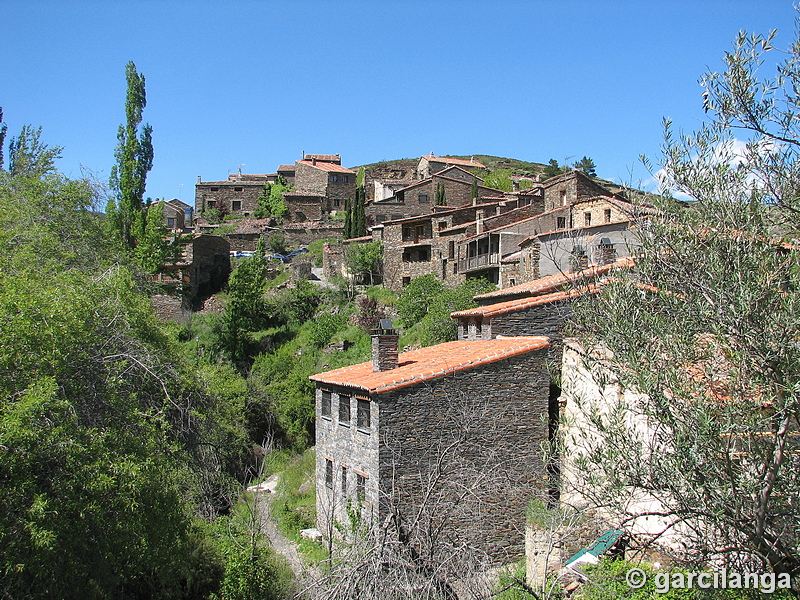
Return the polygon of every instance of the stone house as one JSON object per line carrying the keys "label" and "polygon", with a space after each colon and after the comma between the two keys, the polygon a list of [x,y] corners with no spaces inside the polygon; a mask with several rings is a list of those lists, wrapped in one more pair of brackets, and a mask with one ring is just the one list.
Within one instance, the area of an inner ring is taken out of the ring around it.
{"label": "stone house", "polygon": [[427,178],[412,183],[395,191],[393,196],[371,203],[367,208],[367,214],[377,225],[390,219],[390,215],[402,214],[404,218],[430,213],[435,204],[436,192],[439,187],[444,187],[446,206],[451,207],[465,206],[473,203],[473,181],[478,181],[478,195],[479,201],[485,202],[489,199],[511,199],[511,195],[499,190],[484,186],[482,180],[468,171],[456,166],[451,166]]}
{"label": "stone house", "polygon": [[475,160],[474,157],[470,159],[464,159],[449,157],[438,157],[431,154],[420,158],[415,171],[415,179],[425,179],[446,169],[451,166],[458,166],[462,168],[469,168],[477,170],[486,171],[486,166]]}
{"label": "stone house", "polygon": [[195,188],[195,214],[200,217],[205,210],[215,208],[234,216],[248,217],[253,215],[258,207],[258,199],[268,181],[268,174],[244,174],[240,172],[228,175],[228,180],[220,181],[202,181],[199,175]]}
{"label": "stone house", "polygon": [[[331,536],[334,522],[349,523],[347,511],[357,505],[365,522],[382,525],[391,514],[408,527],[424,499],[436,498],[438,505],[422,507],[440,518],[446,513],[450,524],[446,536],[452,544],[466,543],[481,548],[495,561],[508,562],[523,552],[525,512],[533,494],[543,493],[548,484],[546,469],[540,458],[540,444],[549,440],[549,380],[545,366],[548,343],[545,337],[494,338],[490,340],[456,341],[398,354],[398,335],[392,330],[373,330],[373,361],[310,376],[316,384],[316,479],[318,528]],[[441,476],[436,484],[430,484],[435,471]],[[462,502],[452,502],[457,494]]]}
{"label": "stone house", "polygon": [[176,198],[169,201],[161,200],[158,201],[162,206],[164,221],[167,230],[174,233],[180,232],[192,226],[193,212],[192,207]]}
{"label": "stone house", "polygon": [[610,191],[590,177],[579,171],[573,170],[547,180],[541,184],[545,201],[544,210],[548,211],[561,206],[571,206],[582,200],[596,196],[615,196]]}
{"label": "stone house", "polygon": [[175,260],[162,264],[153,279],[163,292],[152,297],[153,306],[156,313],[163,318],[176,320],[181,318],[191,310],[193,305],[201,298],[219,291],[226,284],[231,271],[230,248],[228,241],[221,237],[207,234],[195,234],[191,240],[182,247],[181,255]]}
{"label": "stone house", "polygon": [[373,238],[383,241],[384,285],[398,291],[416,277],[432,273],[440,280],[455,284],[461,283],[464,279],[457,269],[456,248],[457,241],[475,226],[476,220],[483,220],[501,211],[510,211],[514,205],[513,201],[508,203],[496,201],[455,208],[435,207],[436,211],[423,215],[386,222],[373,228]]}
{"label": "stone house", "polygon": [[357,173],[342,166],[339,155],[306,155],[303,161],[295,161],[295,190],[284,193],[284,199],[289,210],[288,215],[289,220],[295,221],[322,220],[327,218],[331,211],[344,210],[347,199],[355,197],[356,179]]}

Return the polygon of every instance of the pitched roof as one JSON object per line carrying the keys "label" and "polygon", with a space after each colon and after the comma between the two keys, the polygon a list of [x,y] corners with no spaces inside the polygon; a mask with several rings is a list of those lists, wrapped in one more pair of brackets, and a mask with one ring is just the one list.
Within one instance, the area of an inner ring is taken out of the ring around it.
{"label": "pitched roof", "polygon": [[296,169],[295,165],[279,165],[278,169],[277,170],[278,173],[283,172],[294,172]]}
{"label": "pitched roof", "polygon": [[385,371],[373,372],[373,365],[371,361],[310,376],[311,380],[319,383],[354,388],[364,392],[378,394],[388,392],[507,359],[547,347],[549,342],[547,337],[514,337],[469,341],[464,340],[445,343],[399,354],[399,367]]}
{"label": "pitched roof", "polygon": [[474,167],[487,168],[483,164],[472,159],[469,160],[449,157],[440,157],[428,155],[422,157],[431,162],[440,162],[451,165],[456,165]]}
{"label": "pitched roof", "polygon": [[597,284],[591,284],[583,288],[560,291],[537,296],[530,296],[460,311],[451,313],[450,317],[454,319],[479,316],[482,317],[490,317],[527,309],[536,306],[549,304],[560,301],[571,299],[582,295],[586,293],[597,293],[601,286]]}
{"label": "pitched roof", "polygon": [[316,159],[320,161],[325,161],[340,162],[341,158],[340,155],[310,154],[304,154],[304,160]]}
{"label": "pitched roof", "polygon": [[340,165],[328,162],[320,161],[316,162],[316,164],[309,160],[304,160],[302,161],[297,161],[296,165],[297,164],[302,164],[316,168],[322,170],[330,172],[336,172],[352,174],[356,174],[355,172]]}
{"label": "pitched roof", "polygon": [[474,296],[474,300],[479,301],[508,296],[540,296],[557,290],[565,285],[569,285],[586,278],[592,278],[607,274],[616,269],[634,267],[634,257],[624,257],[605,265],[592,267],[576,272],[559,273],[543,277],[533,281]]}

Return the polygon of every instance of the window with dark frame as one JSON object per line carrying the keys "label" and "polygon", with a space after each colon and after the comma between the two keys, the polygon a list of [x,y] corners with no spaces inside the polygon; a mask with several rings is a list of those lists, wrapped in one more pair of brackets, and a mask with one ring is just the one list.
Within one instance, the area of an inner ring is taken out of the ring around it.
{"label": "window with dark frame", "polygon": [[357,399],[357,427],[360,429],[369,429],[371,425],[371,411],[370,413],[371,406],[369,400]]}
{"label": "window with dark frame", "polygon": [[348,175],[344,175],[343,178],[343,183],[349,183],[349,177]]}
{"label": "window with dark frame", "polygon": [[605,209],[604,212],[604,218],[606,223],[607,223],[611,222],[612,214],[612,213],[611,209]]}
{"label": "window with dark frame", "polygon": [[342,466],[341,473],[341,491],[343,496],[347,496],[347,472],[348,470],[346,466]]}
{"label": "window with dark frame", "polygon": [[566,227],[566,218],[564,217],[557,217],[557,229],[565,229]]}
{"label": "window with dark frame", "polygon": [[591,225],[592,220],[592,216],[591,212],[585,212],[584,215],[584,225],[588,227],[589,226]]}
{"label": "window with dark frame", "polygon": [[240,192],[243,191],[243,187],[234,187],[234,191],[236,192]]}
{"label": "window with dark frame", "polygon": [[232,203],[232,210],[236,211],[241,210],[242,201],[240,200],[233,200]]}
{"label": "window with dark frame", "polygon": [[428,203],[428,195],[426,194],[419,194],[418,198],[418,202],[421,203]]}
{"label": "window with dark frame", "polygon": [[321,393],[321,413],[322,417],[329,419],[331,418],[331,392],[323,390]]}
{"label": "window with dark frame", "polygon": [[340,424],[350,426],[350,404],[351,396],[339,395],[339,412],[338,410],[339,422]]}
{"label": "window with dark frame", "polygon": [[329,489],[333,489],[333,461],[329,459],[325,459],[326,463],[325,468],[325,484]]}
{"label": "window with dark frame", "polygon": [[356,497],[358,501],[363,502],[365,498],[365,489],[366,477],[356,472]]}

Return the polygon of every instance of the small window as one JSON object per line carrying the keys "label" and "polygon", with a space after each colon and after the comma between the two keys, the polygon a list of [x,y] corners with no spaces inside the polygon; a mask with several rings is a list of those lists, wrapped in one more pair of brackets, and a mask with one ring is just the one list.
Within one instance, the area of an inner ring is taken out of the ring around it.
{"label": "small window", "polygon": [[509,286],[513,286],[516,285],[516,282],[514,278],[510,278],[509,281]]}
{"label": "small window", "polygon": [[213,191],[219,191],[219,187],[211,187],[210,190]]}
{"label": "small window", "polygon": [[344,175],[343,178],[343,183],[349,183],[349,177],[348,175]]}
{"label": "small window", "polygon": [[419,194],[418,199],[419,204],[428,203],[428,195],[426,194]]}
{"label": "small window", "polygon": [[439,231],[441,231],[447,228],[447,222],[445,221],[443,221],[438,223],[438,227]]}
{"label": "small window", "polygon": [[385,214],[377,214],[376,217],[376,222],[378,223],[382,223],[387,220]]}
{"label": "small window", "polygon": [[371,406],[369,401],[361,399],[357,399],[357,427],[360,429],[369,429],[371,425],[371,411],[370,413]]}
{"label": "small window", "polygon": [[326,464],[325,465],[325,484],[329,489],[333,489],[333,461],[329,459],[325,459]]}
{"label": "small window", "polygon": [[356,497],[358,501],[363,502],[365,498],[365,489],[366,477],[356,472]]}
{"label": "small window", "polygon": [[340,205],[340,200],[338,199],[333,199],[333,206],[335,207],[339,207]]}
{"label": "small window", "polygon": [[207,208],[215,208],[216,206],[216,201],[214,200],[208,200],[206,204],[207,206]]}
{"label": "small window", "polygon": [[392,220],[398,220],[404,218],[404,215],[400,214],[392,214]]}
{"label": "small window", "polygon": [[348,470],[346,466],[342,466],[341,473],[341,488],[342,496],[347,496],[347,474]]}
{"label": "small window", "polygon": [[338,176],[336,175],[331,175],[331,182],[335,182],[334,183],[338,182]]}
{"label": "small window", "polygon": [[584,212],[584,226],[588,227],[589,226],[591,225],[592,217],[591,212]]}
{"label": "small window", "polygon": [[557,229],[565,229],[566,227],[566,218],[564,217],[557,217]]}
{"label": "small window", "polygon": [[232,210],[237,211],[241,210],[242,201],[240,200],[233,200],[232,203]]}
{"label": "small window", "polygon": [[321,414],[323,418],[331,418],[331,391],[321,391]]}
{"label": "small window", "polygon": [[243,187],[234,187],[234,191],[237,192],[241,192],[243,191]]}
{"label": "small window", "polygon": [[611,209],[605,209],[604,212],[604,219],[606,223],[607,223],[611,222],[612,214],[612,213]]}
{"label": "small window", "polygon": [[410,284],[410,277],[402,277],[402,286],[404,287]]}
{"label": "small window", "polygon": [[562,190],[561,192],[560,190],[560,195],[561,205],[564,206],[567,204],[567,194],[566,190]]}
{"label": "small window", "polygon": [[453,259],[455,258],[455,242],[451,240],[448,244],[448,258],[452,260]]}
{"label": "small window", "polygon": [[168,228],[172,229],[175,228],[175,219],[173,218],[167,218],[167,224]]}
{"label": "small window", "polygon": [[350,402],[351,398],[350,396],[340,395],[339,398],[339,422],[340,424],[349,426],[350,422]]}

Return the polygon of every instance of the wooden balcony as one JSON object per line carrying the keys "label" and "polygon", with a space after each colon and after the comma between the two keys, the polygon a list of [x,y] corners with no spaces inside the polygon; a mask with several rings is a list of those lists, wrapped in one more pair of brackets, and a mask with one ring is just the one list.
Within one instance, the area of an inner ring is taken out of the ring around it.
{"label": "wooden balcony", "polygon": [[499,265],[500,259],[499,253],[486,253],[464,259],[458,260],[458,272],[463,273],[485,268],[492,265]]}

